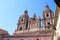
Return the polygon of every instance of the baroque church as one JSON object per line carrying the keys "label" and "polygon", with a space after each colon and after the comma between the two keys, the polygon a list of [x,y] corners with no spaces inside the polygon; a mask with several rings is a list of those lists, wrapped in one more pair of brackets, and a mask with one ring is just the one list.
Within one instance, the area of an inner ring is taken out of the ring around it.
{"label": "baroque church", "polygon": [[[23,15],[19,17],[17,25],[17,30],[16,28],[15,33],[12,34],[14,35],[8,35],[10,34],[6,31],[2,29],[0,29],[0,40],[52,40],[53,39],[53,35],[55,30],[54,19],[54,12],[50,9],[48,5],[47,6],[46,4],[45,9],[43,12],[42,19],[38,16],[37,17],[35,12],[32,18],[29,17],[28,12],[29,11],[25,10]],[[43,26],[41,26],[41,21],[42,23]]]}

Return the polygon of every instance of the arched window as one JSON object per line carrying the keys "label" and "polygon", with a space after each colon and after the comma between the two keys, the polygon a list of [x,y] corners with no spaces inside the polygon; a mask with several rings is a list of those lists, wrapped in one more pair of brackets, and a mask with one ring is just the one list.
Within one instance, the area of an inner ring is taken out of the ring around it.
{"label": "arched window", "polygon": [[7,40],[9,40],[8,38]]}
{"label": "arched window", "polygon": [[35,39],[38,40],[40,39]]}
{"label": "arched window", "polygon": [[48,24],[49,25],[50,25],[49,21]]}
{"label": "arched window", "polygon": [[21,40],[23,40],[22,38]]}
{"label": "arched window", "polygon": [[49,14],[46,14],[47,17],[49,17]]}
{"label": "arched window", "polygon": [[20,30],[22,30],[22,27],[20,27]]}
{"label": "arched window", "polygon": [[20,20],[23,22],[23,19]]}

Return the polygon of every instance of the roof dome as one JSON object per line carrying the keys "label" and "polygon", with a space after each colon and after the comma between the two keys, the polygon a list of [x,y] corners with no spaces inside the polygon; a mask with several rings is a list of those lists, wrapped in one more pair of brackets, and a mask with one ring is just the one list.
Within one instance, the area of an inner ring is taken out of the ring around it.
{"label": "roof dome", "polygon": [[23,12],[27,14],[29,12],[26,10]]}
{"label": "roof dome", "polygon": [[8,35],[8,32],[2,29],[0,29],[0,34],[4,35]]}
{"label": "roof dome", "polygon": [[46,12],[50,10],[48,5],[46,4],[44,12]]}

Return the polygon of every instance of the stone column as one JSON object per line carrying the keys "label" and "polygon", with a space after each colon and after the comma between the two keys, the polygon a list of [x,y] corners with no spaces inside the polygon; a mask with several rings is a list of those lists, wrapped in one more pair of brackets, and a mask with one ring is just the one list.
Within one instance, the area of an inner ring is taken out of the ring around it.
{"label": "stone column", "polygon": [[54,39],[52,40],[57,40],[60,35],[60,9],[57,5],[56,9],[55,20],[54,18],[56,30],[54,34]]}
{"label": "stone column", "polygon": [[60,37],[60,1],[58,0],[54,0],[57,6],[56,5],[56,9],[55,20],[54,18],[56,30],[54,34],[53,40],[59,40],[58,37]]}

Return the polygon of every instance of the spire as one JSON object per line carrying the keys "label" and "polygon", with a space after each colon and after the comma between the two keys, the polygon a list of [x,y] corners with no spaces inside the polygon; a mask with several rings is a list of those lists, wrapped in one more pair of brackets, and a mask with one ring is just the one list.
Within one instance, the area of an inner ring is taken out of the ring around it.
{"label": "spire", "polygon": [[33,17],[36,18],[36,13],[34,13]]}
{"label": "spire", "polygon": [[49,8],[48,4],[47,3],[46,1],[46,6],[44,7]]}
{"label": "spire", "polygon": [[48,11],[49,10],[49,6],[46,4],[44,12]]}
{"label": "spire", "polygon": [[24,16],[25,18],[29,18],[28,11],[26,9],[24,12]]}
{"label": "spire", "polygon": [[44,7],[48,8],[50,7],[46,4],[46,6]]}
{"label": "spire", "polygon": [[28,11],[26,9],[24,12],[24,16],[27,16],[28,15]]}
{"label": "spire", "polygon": [[28,12],[29,11],[25,10],[24,13],[27,14]]}

